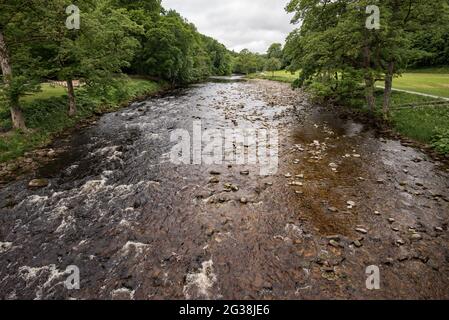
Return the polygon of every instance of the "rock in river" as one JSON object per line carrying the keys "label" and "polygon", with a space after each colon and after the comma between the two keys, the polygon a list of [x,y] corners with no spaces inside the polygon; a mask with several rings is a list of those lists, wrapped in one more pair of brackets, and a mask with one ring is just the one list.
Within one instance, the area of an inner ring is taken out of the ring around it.
{"label": "rock in river", "polygon": [[49,185],[49,181],[46,179],[33,179],[35,180],[31,180],[28,185],[31,188],[41,188],[45,187]]}

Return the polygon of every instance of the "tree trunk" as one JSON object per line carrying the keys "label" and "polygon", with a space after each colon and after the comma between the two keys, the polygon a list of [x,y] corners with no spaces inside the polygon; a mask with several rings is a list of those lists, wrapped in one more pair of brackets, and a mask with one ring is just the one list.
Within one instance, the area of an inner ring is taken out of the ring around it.
{"label": "tree trunk", "polygon": [[389,119],[390,109],[390,104],[392,89],[393,78],[394,68],[395,63],[391,60],[388,65],[388,69],[385,78],[384,100],[383,103],[383,115],[385,119]]}
{"label": "tree trunk", "polygon": [[77,112],[77,110],[75,96],[74,90],[73,83],[72,79],[68,79],[70,80],[67,80],[67,84],[69,103],[69,108],[68,112],[69,116],[74,116]]}
{"label": "tree trunk", "polygon": [[[2,32],[0,29],[0,63],[6,90],[10,87],[13,75],[9,55],[4,37]],[[25,120],[20,106],[18,98],[10,98],[9,104],[13,128],[18,129],[26,130]]]}
{"label": "tree trunk", "polygon": [[373,77],[371,73],[371,53],[370,49],[367,44],[366,46],[365,44],[364,51],[364,60],[365,76],[364,74],[365,82],[365,95],[368,107],[371,112],[375,112],[375,105],[374,88],[375,82]]}
{"label": "tree trunk", "polygon": [[12,120],[13,128],[17,129],[26,130],[25,119],[24,119],[22,111],[20,107],[18,99],[13,99],[13,101],[10,101],[10,111]]}
{"label": "tree trunk", "polygon": [[365,79],[365,95],[367,103],[368,106],[370,111],[373,112],[375,111],[375,106],[374,87],[374,79],[371,77],[373,76],[366,76]]}

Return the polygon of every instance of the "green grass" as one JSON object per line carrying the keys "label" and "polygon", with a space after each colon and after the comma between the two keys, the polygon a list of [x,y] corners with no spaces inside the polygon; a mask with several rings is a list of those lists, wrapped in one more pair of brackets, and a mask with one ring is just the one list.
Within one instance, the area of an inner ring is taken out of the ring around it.
{"label": "green grass", "polygon": [[[449,102],[443,105],[431,104],[440,100],[401,92],[392,92],[391,115],[391,122],[394,129],[398,132],[403,135],[424,143],[430,144],[439,129],[449,128]],[[382,90],[377,90],[376,95],[379,117],[381,116],[380,111],[382,104]]]}
{"label": "green grass", "polygon": [[[406,90],[427,94],[449,98],[449,68],[431,68],[427,69],[420,69],[407,72],[394,79],[393,87],[397,89]],[[274,77],[271,72],[263,72],[249,75],[248,78],[257,78],[292,83],[299,75],[299,71],[293,74],[285,70],[275,71]],[[378,85],[383,85],[382,83],[378,83]]]}
{"label": "green grass", "polygon": [[54,87],[47,83],[45,83],[41,85],[41,91],[33,94],[22,97],[20,101],[23,103],[31,102],[38,99],[46,99],[54,97],[59,97],[63,96],[67,94],[67,89],[63,87],[58,86]]}
{"label": "green grass", "polygon": [[399,77],[394,79],[393,86],[395,89],[399,89],[413,91],[420,93],[428,94],[438,96],[449,98],[449,73],[436,73],[414,72],[408,72]]}
{"label": "green grass", "polygon": [[[93,93],[83,88],[76,89],[76,95],[78,111],[76,117],[68,117],[67,112],[67,97],[64,88],[53,88],[48,85],[44,85],[41,92],[25,97],[22,101],[22,106],[27,125],[30,130],[26,132],[11,130],[5,133],[0,133],[0,163],[20,157],[26,152],[49,143],[55,136],[79,122],[96,114],[116,110],[136,98],[157,92],[168,86],[165,84],[138,78],[127,79],[120,87],[120,89],[110,88],[105,92]],[[11,129],[11,123],[9,111],[4,108],[0,108],[0,126],[5,130]]]}
{"label": "green grass", "polygon": [[266,71],[264,72],[252,74],[248,75],[248,78],[253,79],[257,79],[255,78],[282,82],[291,83],[299,77],[299,71],[296,72],[292,74],[291,72],[283,70],[279,70],[274,72],[274,76],[273,77],[273,72]]}

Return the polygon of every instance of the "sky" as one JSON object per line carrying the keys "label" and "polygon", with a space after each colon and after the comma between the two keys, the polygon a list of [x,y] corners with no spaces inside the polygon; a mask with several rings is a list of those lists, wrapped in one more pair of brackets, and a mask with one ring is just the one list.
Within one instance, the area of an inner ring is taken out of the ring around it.
{"label": "sky", "polygon": [[227,48],[238,52],[245,48],[254,52],[265,53],[270,45],[275,42],[284,43],[287,36],[294,28],[290,23],[291,15],[287,14],[284,9],[289,0],[161,0],[165,9],[174,9],[191,22],[195,24],[199,31],[204,34],[212,37],[224,44]]}

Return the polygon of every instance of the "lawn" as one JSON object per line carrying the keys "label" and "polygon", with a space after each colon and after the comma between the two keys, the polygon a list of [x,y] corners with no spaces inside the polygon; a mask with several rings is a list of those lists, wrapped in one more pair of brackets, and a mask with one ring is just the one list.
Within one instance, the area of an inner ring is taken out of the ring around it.
{"label": "lawn", "polygon": [[284,70],[274,71],[274,75],[273,77],[273,72],[266,71],[264,72],[252,74],[248,75],[248,78],[253,78],[251,79],[259,78],[276,81],[291,83],[299,77],[299,71],[293,73]]}
{"label": "lawn", "polygon": [[67,94],[67,90],[65,87],[57,86],[52,86],[48,83],[43,83],[41,86],[41,91],[38,92],[30,95],[25,96],[21,98],[21,102],[31,102],[38,99],[47,99],[53,97],[59,97],[63,96]]}
{"label": "lawn", "polygon": [[393,88],[398,89],[407,90],[416,92],[449,98],[449,71],[447,74],[441,73],[412,72],[408,72],[393,80]]}

